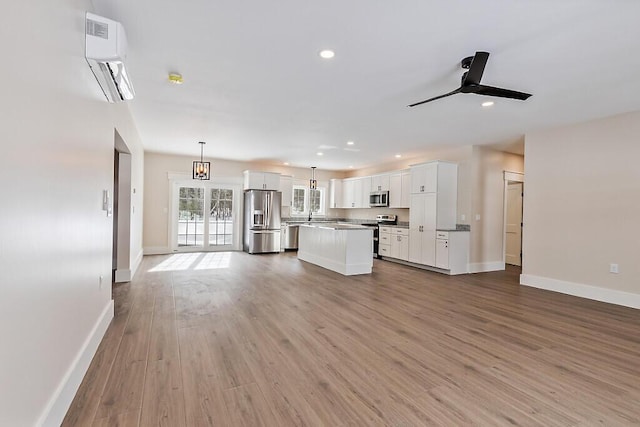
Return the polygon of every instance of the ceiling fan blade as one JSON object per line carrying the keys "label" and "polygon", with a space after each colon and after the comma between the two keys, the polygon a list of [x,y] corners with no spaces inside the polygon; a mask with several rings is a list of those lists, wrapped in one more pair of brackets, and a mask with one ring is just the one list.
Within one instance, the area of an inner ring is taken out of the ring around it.
{"label": "ceiling fan blade", "polygon": [[465,73],[465,77],[462,83],[463,86],[470,85],[479,85],[487,62],[489,56],[489,52],[482,52],[480,51],[475,54],[469,67],[469,71]]}
{"label": "ceiling fan blade", "polygon": [[461,88],[459,88],[448,93],[438,96],[422,101],[409,105],[409,107],[413,107],[439,99],[450,96],[461,92]]}
{"label": "ceiling fan blade", "polygon": [[506,89],[483,85],[479,85],[472,88],[473,89],[468,92],[482,95],[498,97],[515,99],[520,100],[525,100],[532,96],[531,94],[516,91],[512,90]]}

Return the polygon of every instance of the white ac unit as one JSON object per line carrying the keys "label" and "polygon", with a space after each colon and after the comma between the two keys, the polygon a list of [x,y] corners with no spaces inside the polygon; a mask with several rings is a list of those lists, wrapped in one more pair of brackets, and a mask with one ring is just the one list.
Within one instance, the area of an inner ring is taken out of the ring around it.
{"label": "white ac unit", "polygon": [[123,26],[118,22],[86,12],[86,49],[85,56],[88,63],[107,99],[111,103],[124,101],[133,99],[135,93],[125,66],[127,43]]}

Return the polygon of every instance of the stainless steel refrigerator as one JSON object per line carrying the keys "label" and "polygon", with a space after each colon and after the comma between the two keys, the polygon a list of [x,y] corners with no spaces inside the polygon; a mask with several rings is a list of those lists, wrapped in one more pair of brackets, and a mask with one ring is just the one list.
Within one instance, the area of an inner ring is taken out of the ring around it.
{"label": "stainless steel refrigerator", "polygon": [[246,190],[244,193],[244,225],[243,250],[251,254],[260,253],[280,252],[281,246],[281,192],[266,190]]}

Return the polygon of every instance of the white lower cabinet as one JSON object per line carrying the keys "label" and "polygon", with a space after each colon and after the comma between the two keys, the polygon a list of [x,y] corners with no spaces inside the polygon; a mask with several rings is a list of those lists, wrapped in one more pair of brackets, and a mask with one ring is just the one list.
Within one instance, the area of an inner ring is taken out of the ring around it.
{"label": "white lower cabinet", "polygon": [[447,240],[438,238],[436,241],[436,258],[435,267],[443,269],[449,269],[449,251],[448,246],[449,242],[447,238]]}
{"label": "white lower cabinet", "polygon": [[437,198],[436,193],[411,194],[411,200],[409,228],[409,261],[415,263],[430,266],[435,266],[435,250]]}
{"label": "white lower cabinet", "polygon": [[393,228],[393,231],[390,236],[390,257],[396,258],[401,260],[408,261],[409,248],[409,230],[402,228]]}
{"label": "white lower cabinet", "polygon": [[408,261],[409,247],[409,230],[405,228],[389,226],[380,227],[379,240],[378,255]]}
{"label": "white lower cabinet", "polygon": [[380,256],[389,257],[391,252],[390,246],[391,240],[391,227],[387,226],[379,227],[378,240],[378,255]]}
{"label": "white lower cabinet", "polygon": [[435,267],[446,270],[452,275],[468,273],[469,251],[469,231],[436,231],[436,242]]}

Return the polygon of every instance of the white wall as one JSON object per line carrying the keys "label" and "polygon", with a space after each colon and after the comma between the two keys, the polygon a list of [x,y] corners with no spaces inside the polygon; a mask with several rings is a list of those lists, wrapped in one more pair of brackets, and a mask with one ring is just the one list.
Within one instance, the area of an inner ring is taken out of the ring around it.
{"label": "white wall", "polygon": [[[4,83],[0,119],[2,154],[0,160],[0,313],[0,426],[24,426],[38,424],[56,425],[61,421],[112,312],[110,279],[111,269],[112,221],[101,208],[103,188],[112,191],[113,171],[114,126],[134,152],[134,185],[141,189],[142,148],[127,106],[108,106],[84,58],[84,12],[92,6],[89,1],[71,0],[55,1],[35,0],[27,2],[4,3],[0,21],[0,35],[3,41],[3,66],[0,72]],[[136,213],[132,227],[132,254],[141,250],[141,216]],[[131,202],[140,208],[140,191]],[[99,285],[100,274],[105,278],[104,286]]]}
{"label": "white wall", "polygon": [[[525,155],[526,170],[525,181],[523,247],[523,283],[640,308],[640,265],[638,258],[640,249],[640,111],[542,132],[531,133],[526,136]],[[620,274],[609,273],[609,263],[619,263]]]}

